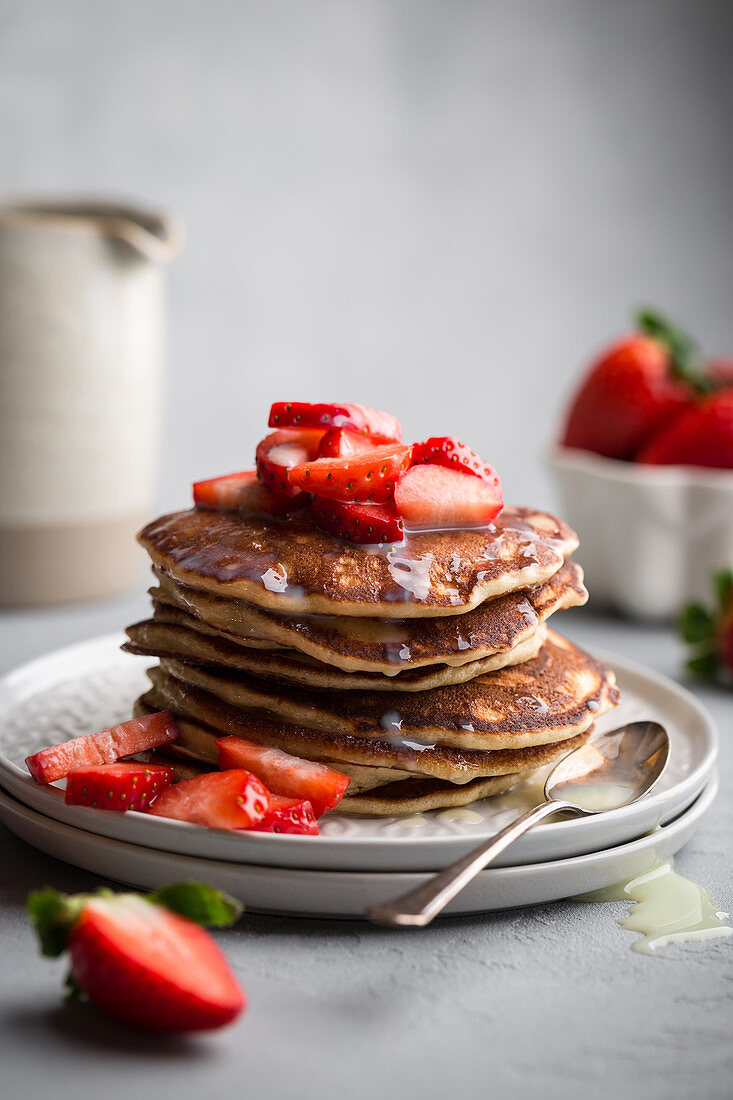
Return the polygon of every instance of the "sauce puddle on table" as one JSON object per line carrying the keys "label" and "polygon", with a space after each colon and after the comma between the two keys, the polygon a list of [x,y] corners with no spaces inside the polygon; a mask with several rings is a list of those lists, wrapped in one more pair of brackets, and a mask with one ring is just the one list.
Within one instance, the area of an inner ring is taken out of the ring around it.
{"label": "sauce puddle on table", "polygon": [[672,859],[658,864],[648,871],[625,882],[573,899],[585,902],[597,902],[630,901],[634,903],[627,916],[619,921],[623,928],[642,933],[642,937],[631,945],[633,951],[653,955],[659,947],[673,943],[731,936],[733,928],[725,924],[728,914],[719,911],[707,890],[674,871]]}

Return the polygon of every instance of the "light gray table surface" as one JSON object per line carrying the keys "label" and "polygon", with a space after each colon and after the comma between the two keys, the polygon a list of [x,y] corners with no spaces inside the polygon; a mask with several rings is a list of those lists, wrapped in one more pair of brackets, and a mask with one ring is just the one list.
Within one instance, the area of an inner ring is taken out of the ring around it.
{"label": "light gray table surface", "polygon": [[[390,931],[365,924],[246,916],[220,939],[251,999],[249,1011],[231,1030],[194,1040],[150,1038],[120,1030],[87,1006],[62,1006],[60,991],[64,964],[40,960],[22,905],[29,890],[47,883],[72,892],[97,885],[96,878],[36,852],[0,826],[0,1093],[4,1099],[77,1096],[93,1090],[108,1099],[149,1093],[158,1097],[242,1095],[276,1100],[287,1097],[468,1097],[611,1096],[657,1098],[731,1096],[731,994],[733,990],[733,940],[680,945],[651,958],[630,951],[634,936],[617,925],[623,905],[592,906],[570,901],[486,916],[444,919],[425,931]],[[706,885],[722,909],[733,909],[733,879],[729,846],[733,816],[733,750],[730,745],[733,695],[722,690],[695,688],[716,719],[721,735],[721,791],[716,805],[677,860],[678,871]],[[143,594],[105,603],[50,611],[6,613],[0,617],[0,651],[4,669],[63,644],[112,630],[144,614]],[[673,677],[680,675],[681,649],[671,631],[632,625],[583,610],[563,615],[565,632],[578,642],[615,651]]]}

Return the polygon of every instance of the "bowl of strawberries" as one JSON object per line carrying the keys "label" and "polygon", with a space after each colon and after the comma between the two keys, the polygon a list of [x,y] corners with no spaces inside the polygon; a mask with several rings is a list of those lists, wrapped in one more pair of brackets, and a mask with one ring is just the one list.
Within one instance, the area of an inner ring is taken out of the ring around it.
{"label": "bowl of strawberries", "polygon": [[590,365],[570,401],[560,439],[549,457],[569,521],[583,539],[583,563],[594,598],[634,618],[662,620],[676,616],[687,601],[704,598],[712,571],[733,562],[733,360],[705,360],[696,341],[657,312],[645,308],[636,316],[636,330],[607,347]]}

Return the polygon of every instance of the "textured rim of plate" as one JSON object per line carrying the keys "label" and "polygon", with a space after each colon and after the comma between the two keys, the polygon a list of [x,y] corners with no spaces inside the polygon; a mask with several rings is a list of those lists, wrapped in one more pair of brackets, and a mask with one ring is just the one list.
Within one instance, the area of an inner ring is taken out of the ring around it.
{"label": "textured rim of plate", "polygon": [[[455,858],[467,849],[493,834],[479,831],[460,835],[427,836],[411,833],[405,836],[289,836],[261,833],[247,834],[247,843],[261,848],[262,860],[250,857],[248,865],[268,866],[269,854],[278,851],[277,845],[297,845],[297,854],[340,852],[346,847],[369,848],[377,846],[380,850],[414,852],[436,846],[449,850],[456,847]],[[623,676],[653,683],[658,689],[676,698],[692,709],[700,720],[706,743],[701,761],[682,781],[670,788],[650,795],[644,802],[651,812],[656,806],[659,810],[658,821],[663,819],[663,808],[667,802],[688,800],[687,806],[700,793],[713,768],[717,754],[717,732],[708,711],[693,694],[667,677],[614,654],[596,650],[597,655]],[[0,678],[0,708],[6,701],[6,696],[27,684],[32,686],[37,676],[48,676],[48,668],[77,658],[81,664],[91,657],[99,663],[99,651],[108,646],[117,653],[124,636],[115,632],[57,649],[21,665]],[[202,827],[183,822],[152,819],[134,810],[124,816],[137,821],[143,818],[151,830],[151,840],[158,843],[145,844],[139,840],[126,840],[77,825],[68,826],[127,843],[138,844],[159,850],[166,834],[182,836]],[[38,788],[26,771],[0,753],[0,778],[4,770],[13,778],[13,797],[22,799],[17,790]],[[555,837],[568,836],[582,829],[589,819],[578,818],[542,825],[542,832],[550,844]],[[66,672],[56,678],[50,677],[43,683],[46,689],[73,679]],[[88,809],[90,824],[96,819],[107,828],[105,811]],[[608,817],[626,813],[622,811],[607,811]]]}
{"label": "textured rim of plate", "polygon": [[[40,846],[20,832],[16,834],[27,843],[53,857],[106,879],[111,876],[61,855],[56,840],[66,840],[72,852],[79,841],[102,850],[106,857],[105,868],[126,857],[156,865],[153,874],[140,886],[149,889],[193,874],[212,877],[218,870],[227,880],[216,879],[216,884],[232,893],[284,885],[290,898],[310,889],[321,904],[325,896],[331,908],[327,913],[316,904],[301,910],[254,902],[246,906],[249,912],[281,913],[300,917],[363,918],[366,906],[415,887],[431,877],[431,872],[347,872],[264,867],[169,853],[89,833],[54,821],[0,791],[0,818],[11,831],[16,832],[7,819],[29,823],[32,830],[40,827],[51,840],[49,848]],[[668,859],[687,843],[714,801],[719,786],[717,773],[713,773],[705,788],[690,807],[669,823],[631,842],[601,851],[558,861],[483,870],[453,901],[443,915],[464,915],[558,901],[591,890],[601,889],[650,869],[658,859]],[[593,875],[591,883],[567,885],[564,876],[595,868],[607,872]],[[502,887],[514,888],[513,900],[501,899]],[[339,889],[350,891],[350,901],[338,901]],[[137,875],[123,875],[114,881],[134,883]],[[486,893],[494,888],[494,897],[487,903]],[[618,865],[634,861],[633,869]],[[171,865],[170,874],[160,863]],[[522,881],[531,888],[521,891]]]}

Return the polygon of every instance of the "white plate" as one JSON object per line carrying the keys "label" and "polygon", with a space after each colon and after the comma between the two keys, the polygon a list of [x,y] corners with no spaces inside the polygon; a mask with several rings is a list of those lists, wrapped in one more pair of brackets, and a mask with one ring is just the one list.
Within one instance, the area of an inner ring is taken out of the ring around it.
{"label": "white plate", "polygon": [[[30,809],[0,791],[0,819],[21,838],[48,854],[96,874],[149,890],[177,881],[196,879],[205,881],[241,899],[249,910],[318,917],[361,917],[369,905],[384,902],[420,884],[430,877],[423,873],[382,873],[294,870],[249,865],[179,855],[117,841],[67,826]],[[689,839],[717,794],[717,776],[713,776],[698,799],[676,820],[635,841],[608,850],[569,859],[513,867],[491,868],[480,873],[448,907],[445,914],[467,914],[544,903],[601,889],[640,875],[679,850]]]}
{"label": "white plate", "polygon": [[[119,652],[122,637],[114,634],[62,649],[25,665],[0,680],[0,785],[22,802],[59,821],[103,836],[182,854],[261,865],[330,870],[408,871],[435,870],[459,857],[485,837],[493,834],[540,798],[543,772],[521,788],[471,807],[481,817],[477,823],[452,822],[439,811],[406,818],[356,818],[332,813],[322,823],[322,835],[316,838],[212,830],[133,812],[122,814],[82,807],[66,806],[61,788],[38,786],[28,774],[23,758],[37,749],[129,718],[133,701],[148,683],[143,671],[151,661]],[[671,743],[670,762],[653,796],[632,807],[591,818],[553,822],[536,827],[497,861],[497,866],[541,862],[596,851],[632,840],[680,814],[701,791],[714,766],[716,738],[710,717],[695,697],[669,680],[616,657],[608,658],[618,674],[624,702],[599,722],[599,728],[610,728],[632,719],[655,719],[667,726]]]}

